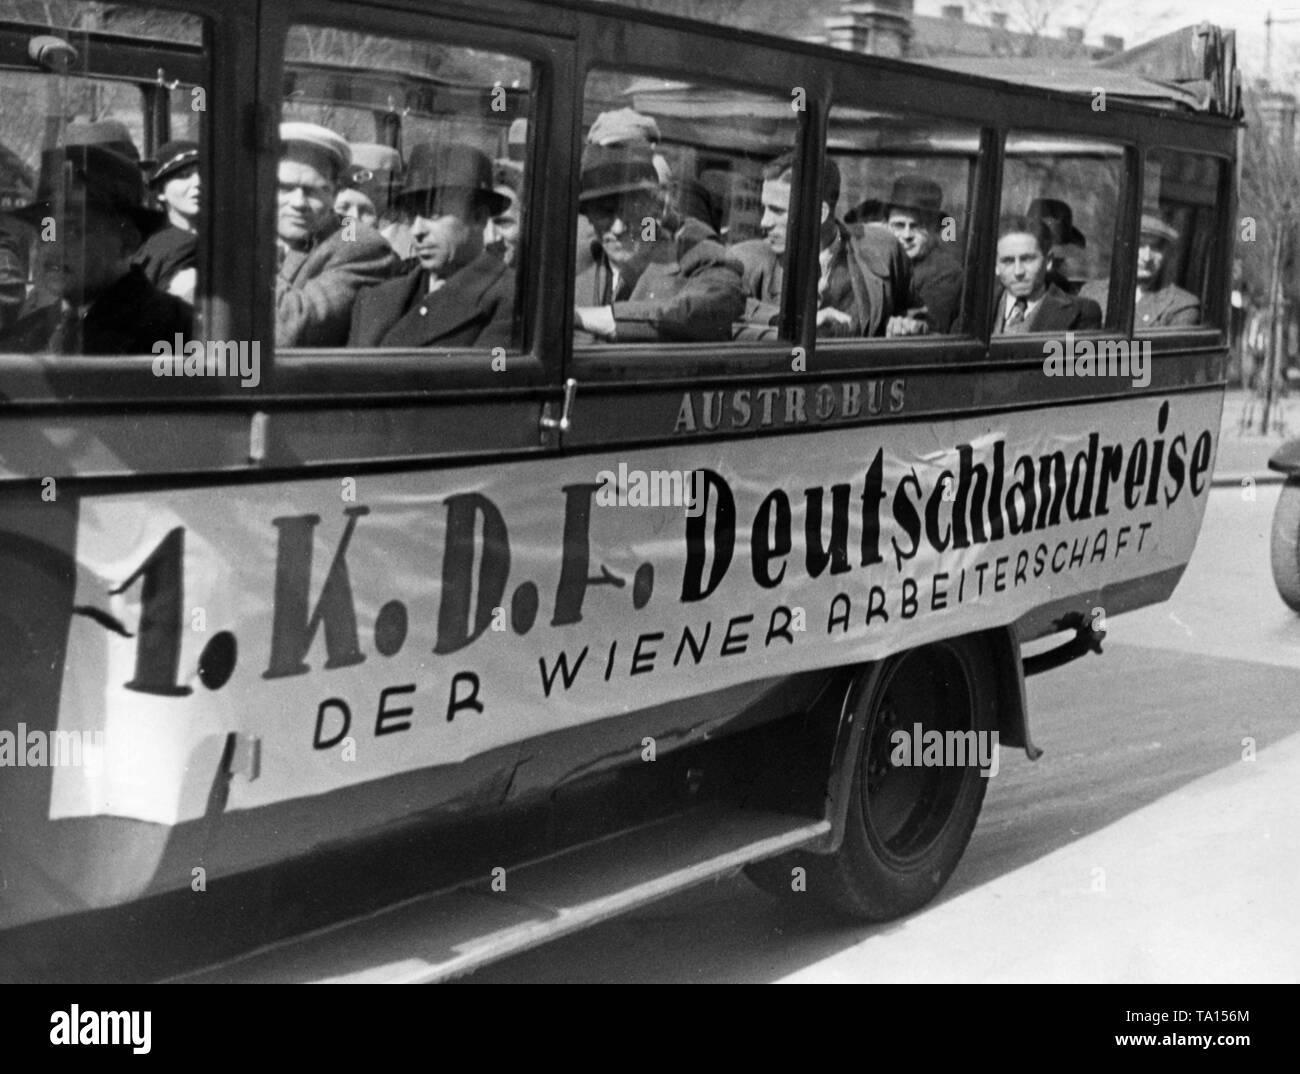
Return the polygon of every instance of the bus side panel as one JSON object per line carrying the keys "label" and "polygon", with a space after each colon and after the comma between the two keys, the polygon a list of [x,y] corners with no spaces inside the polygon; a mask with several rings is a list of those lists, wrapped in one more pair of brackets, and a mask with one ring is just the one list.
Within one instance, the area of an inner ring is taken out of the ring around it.
{"label": "bus side panel", "polygon": [[[1190,557],[1207,498],[1222,392],[1210,390],[957,419],[930,419],[745,441],[743,446],[688,444],[489,466],[212,488],[127,492],[84,498],[76,522],[75,606],[57,704],[58,730],[103,734],[101,767],[59,768],[26,789],[21,811],[42,824],[107,816],[196,831],[221,842],[223,872],[252,866],[258,847],[219,834],[230,816],[273,808],[292,818],[284,853],[354,836],[428,808],[461,815],[495,808],[517,773],[523,787],[532,768],[554,777],[633,752],[647,734],[672,743],[702,723],[691,709],[708,695],[755,682],[865,662],[943,637],[1008,626],[1043,604],[1077,599],[1079,613],[1102,588],[1180,568]],[[357,796],[334,793],[410,774],[419,794]],[[520,766],[532,743],[564,730],[566,755]],[[600,722],[651,709],[667,722],[591,732]],[[101,899],[122,887],[109,881],[77,896]],[[44,721],[56,705],[43,677]],[[343,816],[313,803],[344,802]],[[183,854],[170,882],[185,882]],[[69,613],[64,576],[58,608]]]}

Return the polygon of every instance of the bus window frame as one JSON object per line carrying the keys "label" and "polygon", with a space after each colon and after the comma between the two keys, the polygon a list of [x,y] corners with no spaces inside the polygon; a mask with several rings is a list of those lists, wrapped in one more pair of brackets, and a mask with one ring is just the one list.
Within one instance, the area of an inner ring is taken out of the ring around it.
{"label": "bus window frame", "polygon": [[[558,388],[563,370],[553,319],[544,314],[550,267],[542,253],[555,210],[543,191],[562,159],[562,141],[554,136],[566,95],[562,72],[572,68],[572,38],[564,33],[524,31],[489,22],[481,10],[474,18],[451,9],[434,12],[412,5],[384,9],[329,1],[309,4],[296,0],[285,5],[263,5],[260,23],[265,62],[259,66],[259,98],[268,128],[258,152],[256,172],[260,190],[275,190],[280,120],[285,72],[285,46],[290,26],[328,28],[400,39],[430,40],[442,45],[510,54],[532,65],[531,105],[523,191],[524,221],[520,247],[522,265],[538,271],[518,274],[517,279],[534,281],[517,295],[515,321],[521,340],[521,349],[506,351],[508,386],[489,368],[490,355],[482,350],[390,348],[265,348],[275,355],[263,381],[265,394],[287,399],[344,393],[349,400],[385,400],[416,395],[431,402],[479,388],[506,398],[515,391],[540,398],[539,390]],[[275,264],[275,203],[271,197],[264,207],[259,250]],[[255,308],[256,323],[262,327],[262,338],[274,339],[274,288],[266,287]],[[349,384],[363,379],[372,390],[359,395]]]}
{"label": "bus window frame", "polygon": [[[965,321],[962,330],[911,337],[876,337],[852,339],[825,338],[817,341],[818,368],[845,373],[900,369],[913,369],[978,362],[986,358],[984,328],[987,318],[981,298],[990,276],[980,259],[985,205],[983,191],[1000,188],[1002,140],[998,131],[984,123],[966,123],[978,137],[979,151],[967,180],[966,240],[962,262],[966,282],[959,317]],[[908,118],[965,123],[910,107],[902,108],[881,103],[877,106]],[[826,112],[833,114],[836,106],[863,107],[853,102],[833,101]],[[870,156],[916,159],[901,152]]]}
{"label": "bus window frame", "polygon": [[[1144,331],[1141,338],[1152,341],[1153,353],[1173,349],[1175,345],[1166,343],[1163,347],[1159,343],[1173,338],[1182,339],[1191,333],[1197,337],[1213,331],[1226,346],[1230,308],[1226,300],[1231,280],[1231,255],[1222,253],[1233,249],[1236,214],[1235,203],[1230,213],[1222,214],[1219,233],[1214,236],[1214,249],[1216,256],[1210,259],[1211,272],[1206,295],[1201,296],[1202,324],[1191,326],[1162,326]],[[1216,205],[1221,205],[1231,197],[1233,182],[1229,158],[1203,148],[1193,149],[1169,144],[1163,140],[1156,140],[1142,147],[1138,173],[1145,187],[1147,157],[1153,151],[1165,151],[1213,160],[1217,166],[1218,179],[1214,196]],[[1130,259],[1136,266],[1137,246],[1136,236]],[[1132,335],[1136,338],[1139,332],[1138,325],[1132,324]],[[1141,203],[1145,203],[1145,190],[1141,190]],[[1130,293],[1130,301],[1135,304],[1135,297]],[[1140,217],[1134,227],[1140,227]]]}
{"label": "bus window frame", "polygon": [[1010,337],[993,334],[997,280],[994,265],[997,237],[997,223],[1002,213],[1002,188],[1005,180],[1006,144],[1008,136],[1106,142],[1119,151],[1122,187],[1111,231],[1111,253],[1107,316],[1116,323],[1114,328],[1106,326],[1075,333],[1079,337],[1095,340],[1127,339],[1131,334],[1133,291],[1132,282],[1141,187],[1141,149],[1133,140],[1111,135],[1081,135],[1071,130],[1050,130],[1040,127],[1034,128],[1018,125],[1002,128],[1001,151],[1001,170],[992,227],[988,228],[992,243],[989,258],[989,286],[982,302],[988,316],[989,361],[1013,360],[1033,358],[1041,365],[1044,341],[1061,337],[1061,332],[1038,332]]}
{"label": "bus window frame", "polygon": [[[806,310],[815,286],[807,256],[795,259],[788,294],[797,286],[803,301],[786,300],[783,326],[800,325],[791,342],[772,345],[708,344],[591,347],[574,356],[571,318],[583,93],[591,68],[619,68],[619,57],[636,50],[639,69],[653,75],[676,69],[689,79],[717,66],[718,55],[746,55],[748,67],[790,72],[807,93],[797,212],[805,191],[819,189],[829,109],[837,103],[883,107],[978,128],[995,145],[1011,126],[1003,117],[1017,114],[1017,131],[1063,121],[1053,133],[1164,147],[1230,159],[1229,150],[1216,151],[1235,121],[1112,101],[1105,117],[1088,112],[1086,97],[839,52],[639,11],[633,23],[603,9],[554,7],[545,38],[530,30],[504,29],[524,7],[507,0],[484,0],[472,9],[452,2],[431,15],[417,0],[390,0],[381,8],[332,2],[283,10],[257,0],[156,0],[153,6],[190,12],[206,19],[204,46],[215,103],[230,107],[232,115],[203,124],[205,177],[216,205],[236,214],[274,186],[274,148],[283,87],[283,34],[268,48],[265,26],[295,22],[410,37],[413,16],[419,27],[442,26],[449,43],[498,48],[534,62],[536,112],[529,137],[546,136],[545,168],[534,148],[528,182],[530,210],[523,242],[540,252],[549,236],[557,241],[540,263],[561,273],[529,294],[525,323],[534,329],[528,356],[511,355],[511,381],[521,392],[491,384],[484,392],[499,398],[557,398],[557,368],[609,393],[688,382],[791,379],[790,346],[803,346],[820,373],[870,373],[1002,360],[989,346],[992,264],[976,252],[1000,197],[1000,172],[975,203],[967,259],[975,257],[973,336],[851,341],[847,352],[817,346]],[[87,368],[86,399],[36,399],[35,407],[142,414],[163,401],[173,414],[188,409],[251,412],[260,408],[425,405],[473,388],[476,360],[394,352],[333,351],[290,356],[276,373],[274,347],[267,346],[258,390],[185,379],[177,389],[146,374],[143,359],[73,359]],[[273,301],[262,270],[274,246],[273,207],[253,219],[252,272],[246,243],[210,242],[206,333],[212,338],[257,338],[251,326],[271,324]],[[1152,338],[1155,350],[1222,347],[1223,329],[1195,329]],[[233,449],[159,470],[204,466],[229,470],[251,466]],[[570,178],[569,198],[536,198],[542,172]],[[815,216],[805,212],[796,233],[815,250]],[[528,48],[541,39],[560,58],[548,69]],[[752,91],[774,92],[768,80],[716,80]],[[564,311],[540,308],[543,293],[566,295]],[[942,89],[944,111],[915,106],[934,97]],[[1232,221],[1224,218],[1220,242],[1231,249]],[[258,57],[256,81],[246,76],[249,56]],[[519,369],[534,354],[540,361],[533,371]],[[1232,175],[1221,168],[1221,182],[1230,189]],[[986,162],[1001,167],[1000,151]]]}
{"label": "bus window frame", "polygon": [[[169,54],[179,66],[163,71],[175,81],[206,88],[205,104],[227,99],[221,91],[230,93],[232,114],[238,106],[239,78],[232,78],[234,64],[220,62],[221,54],[235,55],[241,46],[256,48],[256,37],[241,32],[240,8],[251,20],[256,0],[232,0],[228,5],[209,0],[140,0],[132,6],[185,14],[201,19],[202,44],[197,45],[94,31],[76,31],[70,43],[86,38],[103,43],[94,53],[95,69],[72,67],[68,76],[131,84],[141,90],[141,117],[145,127],[145,145],[138,147],[146,158],[157,107],[144,88],[156,84],[160,53]],[[58,356],[60,381],[74,384],[72,393],[54,391],[44,366],[47,356],[3,352],[0,356],[0,414],[15,408],[42,410],[157,405],[160,401],[175,402],[177,393],[171,380],[154,376],[151,356]],[[237,302],[216,301],[216,250],[224,244],[213,243],[209,227],[199,230],[198,259],[200,288],[195,301],[195,322],[205,324],[205,336],[216,339],[248,338],[236,332],[238,317],[230,315]],[[238,174],[233,166],[218,169],[217,160],[230,161],[229,146],[217,147],[213,120],[205,118],[200,125],[200,172],[204,186],[205,206],[231,200],[232,190],[221,196],[221,171]],[[26,55],[26,42],[16,49],[19,37],[54,33],[61,28],[14,20],[0,24],[0,41],[5,69],[43,75],[52,73]],[[185,395],[200,405],[209,405],[218,397],[238,394],[238,381],[191,377]]]}
{"label": "bus window frame", "polygon": [[[695,379],[744,371],[756,377],[789,373],[795,348],[807,347],[806,305],[795,300],[798,290],[815,295],[816,277],[807,271],[805,251],[816,248],[816,215],[808,210],[806,190],[821,187],[820,161],[810,161],[810,147],[817,143],[809,133],[825,120],[814,94],[809,91],[797,125],[789,234],[791,242],[776,341],[601,343],[576,345],[574,335],[576,241],[570,255],[567,274],[566,351],[571,353],[567,373],[581,384],[608,385],[635,380],[665,380],[664,364],[675,366],[666,379]],[[593,72],[641,75],[669,80],[700,81],[699,69],[686,59],[656,64],[591,56],[582,47],[576,89],[569,232],[576,237],[578,227],[586,86]],[[780,99],[771,85],[711,72],[706,85]],[[816,185],[802,182],[809,175]]]}

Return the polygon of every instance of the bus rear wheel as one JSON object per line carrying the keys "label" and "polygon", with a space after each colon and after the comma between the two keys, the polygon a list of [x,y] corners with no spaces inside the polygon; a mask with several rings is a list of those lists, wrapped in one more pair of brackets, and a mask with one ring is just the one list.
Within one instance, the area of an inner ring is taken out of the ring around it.
{"label": "bus rear wheel", "polygon": [[[946,883],[968,845],[988,783],[966,748],[996,729],[996,695],[991,655],[977,637],[962,637],[941,641],[891,657],[879,676],[868,680],[855,702],[855,718],[865,720],[854,765],[844,840],[837,854],[814,860],[807,890],[835,908],[864,921],[886,921],[914,911],[928,903]],[[925,745],[935,743],[934,731],[945,746],[940,764],[913,763],[926,760]],[[959,741],[948,732],[960,733],[966,755],[959,766],[948,744]]]}

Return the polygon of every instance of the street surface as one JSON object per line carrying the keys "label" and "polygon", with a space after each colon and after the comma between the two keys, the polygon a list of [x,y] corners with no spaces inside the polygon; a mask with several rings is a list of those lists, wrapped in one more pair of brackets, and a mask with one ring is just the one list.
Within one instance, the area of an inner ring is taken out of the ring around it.
{"label": "street surface", "polygon": [[1277,597],[1269,571],[1268,536],[1278,485],[1214,488],[1197,548],[1179,589],[1168,603],[1109,619],[1105,653],[1028,680],[1031,732],[1044,757],[1032,763],[1019,751],[1005,750],[966,855],[937,901],[908,919],[881,926],[845,925],[798,897],[775,901],[738,876],[696,889],[481,971],[471,981],[721,982],[1300,981],[1300,620]]}

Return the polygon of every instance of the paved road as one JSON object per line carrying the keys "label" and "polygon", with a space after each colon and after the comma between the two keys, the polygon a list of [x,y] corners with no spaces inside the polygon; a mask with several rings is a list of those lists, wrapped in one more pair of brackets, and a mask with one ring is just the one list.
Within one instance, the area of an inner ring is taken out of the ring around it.
{"label": "paved road", "polygon": [[1166,604],[1110,620],[1106,652],[1029,681],[1032,732],[1046,755],[1036,763],[1005,750],[970,846],[940,900],[904,921],[882,926],[844,926],[797,900],[779,904],[736,877],[687,892],[616,921],[488,968],[470,981],[1300,981],[1300,643],[1300,620],[1286,609],[1273,590],[1268,564],[1268,530],[1278,488],[1257,488],[1253,502],[1231,487],[1212,492],[1202,537],[1178,593]]}

